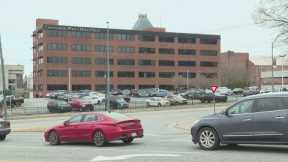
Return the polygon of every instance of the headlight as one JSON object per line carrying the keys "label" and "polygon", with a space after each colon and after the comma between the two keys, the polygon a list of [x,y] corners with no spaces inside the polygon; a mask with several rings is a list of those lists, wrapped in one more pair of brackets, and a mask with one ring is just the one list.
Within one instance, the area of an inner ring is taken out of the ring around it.
{"label": "headlight", "polygon": [[195,120],[192,124],[192,126],[198,123],[200,120]]}

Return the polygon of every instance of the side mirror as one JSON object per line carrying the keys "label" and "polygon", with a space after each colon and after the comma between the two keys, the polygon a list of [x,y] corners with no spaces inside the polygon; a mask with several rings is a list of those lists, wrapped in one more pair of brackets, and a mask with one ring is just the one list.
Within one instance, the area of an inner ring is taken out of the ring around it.
{"label": "side mirror", "polygon": [[224,112],[225,117],[226,116],[229,117],[230,115],[226,109]]}
{"label": "side mirror", "polygon": [[64,121],[63,125],[64,123],[64,126],[68,126],[69,125],[69,121]]}

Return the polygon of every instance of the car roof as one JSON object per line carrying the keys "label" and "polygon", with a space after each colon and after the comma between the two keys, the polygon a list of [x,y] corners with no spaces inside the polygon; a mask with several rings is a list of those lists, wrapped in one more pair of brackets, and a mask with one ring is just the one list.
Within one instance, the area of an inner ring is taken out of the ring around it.
{"label": "car roof", "polygon": [[248,96],[240,100],[254,99],[265,98],[280,97],[288,97],[288,92],[271,92],[269,93],[258,94],[254,95]]}

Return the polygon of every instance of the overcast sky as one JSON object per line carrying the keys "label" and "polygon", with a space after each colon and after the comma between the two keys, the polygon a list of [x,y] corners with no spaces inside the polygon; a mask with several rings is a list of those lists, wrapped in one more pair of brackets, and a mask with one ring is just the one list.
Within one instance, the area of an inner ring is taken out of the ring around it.
{"label": "overcast sky", "polygon": [[166,27],[166,31],[175,32],[200,33],[211,34],[221,34],[221,50],[224,51],[230,50],[242,52],[248,52],[252,55],[270,55],[271,47],[271,41],[274,35],[271,30],[258,26],[253,23],[252,15],[258,5],[258,0],[140,0],[45,0],[0,0],[0,31],[2,38],[2,44],[6,64],[21,64],[25,65],[25,74],[32,73],[32,40],[31,36],[32,32],[35,28],[35,18],[49,18],[61,20],[59,24],[95,27],[104,27],[107,20],[111,22],[111,28],[130,29],[136,21],[139,13],[147,13],[149,19],[154,26]]}

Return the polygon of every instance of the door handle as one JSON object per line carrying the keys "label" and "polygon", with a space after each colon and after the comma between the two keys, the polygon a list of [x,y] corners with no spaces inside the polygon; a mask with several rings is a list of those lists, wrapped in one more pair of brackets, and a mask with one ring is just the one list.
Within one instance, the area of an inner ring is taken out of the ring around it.
{"label": "door handle", "polygon": [[244,123],[246,121],[251,121],[251,119],[249,118],[245,119],[243,119]]}
{"label": "door handle", "polygon": [[286,117],[282,116],[277,116],[273,118],[277,119],[284,119]]}

